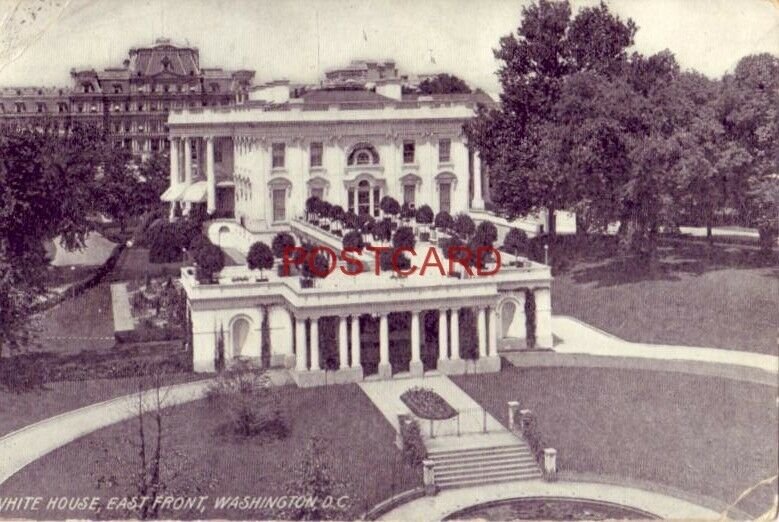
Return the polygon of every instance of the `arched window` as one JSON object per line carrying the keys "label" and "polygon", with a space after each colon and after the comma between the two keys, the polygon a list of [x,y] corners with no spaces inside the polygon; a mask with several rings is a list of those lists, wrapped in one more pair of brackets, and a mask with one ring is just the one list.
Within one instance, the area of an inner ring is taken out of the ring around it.
{"label": "arched window", "polygon": [[374,165],[379,164],[379,155],[375,148],[371,145],[366,143],[362,143],[355,145],[347,159],[347,165]]}

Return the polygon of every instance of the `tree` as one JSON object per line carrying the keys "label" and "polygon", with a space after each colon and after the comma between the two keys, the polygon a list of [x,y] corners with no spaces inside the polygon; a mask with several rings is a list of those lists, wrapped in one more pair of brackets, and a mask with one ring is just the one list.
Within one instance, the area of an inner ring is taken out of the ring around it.
{"label": "tree", "polygon": [[502,89],[500,109],[480,108],[475,119],[464,127],[469,141],[475,144],[490,169],[494,188],[494,201],[507,216],[514,217],[544,209],[549,213],[549,236],[554,240],[556,232],[555,215],[558,209],[572,207],[577,201],[577,194],[572,183],[570,169],[559,143],[565,136],[556,124],[554,108],[569,77],[577,72],[590,71],[609,76],[619,73],[626,58],[625,49],[632,44],[636,28],[632,21],[624,22],[610,13],[604,3],[596,7],[581,9],[572,21],[570,3],[541,0],[522,9],[522,21],[515,35],[508,35],[501,39],[494,56],[501,62],[498,73]]}
{"label": "tree", "polygon": [[477,244],[484,246],[492,246],[497,239],[497,229],[495,225],[488,221],[483,221],[477,226],[474,234]]}
{"label": "tree", "polygon": [[259,269],[261,273],[260,277],[263,278],[263,270],[272,268],[274,263],[274,254],[270,247],[263,242],[255,242],[250,248],[247,257],[247,264],[249,269],[252,270]]}
{"label": "tree", "polygon": [[136,187],[135,202],[136,208],[135,215],[161,208],[162,204],[160,197],[167,188],[169,184],[170,169],[169,156],[168,152],[157,152],[150,155],[137,164],[137,174],[139,183]]}
{"label": "tree", "polygon": [[220,248],[215,245],[212,244],[204,246],[194,253],[194,256],[197,267],[197,278],[199,282],[207,284],[212,283],[215,275],[223,269],[225,264],[224,254]]}
{"label": "tree", "polygon": [[279,232],[273,238],[271,246],[274,256],[278,258],[282,258],[285,252],[295,246],[295,239],[290,233],[284,232]]}
{"label": "tree", "polygon": [[765,254],[770,254],[775,246],[779,235],[779,175],[775,175],[754,181],[749,194],[754,212],[754,218],[759,234],[759,240],[761,251]]}
{"label": "tree", "polygon": [[376,241],[389,241],[392,235],[392,223],[390,219],[384,219],[373,224],[371,231]]}
{"label": "tree", "polygon": [[63,134],[48,125],[37,129],[9,129],[0,134],[0,357],[5,349],[14,352],[28,345],[34,338],[29,319],[35,304],[44,293],[45,270],[48,262],[42,244],[58,238],[67,249],[82,248],[87,234],[94,226],[88,218],[95,210],[95,180],[103,159],[104,134],[99,129],[75,123]]}
{"label": "tree", "polygon": [[[290,471],[291,480],[287,486],[290,495],[300,496],[306,498],[324,499],[329,497],[334,499],[345,498],[349,490],[349,485],[338,479],[333,470],[334,459],[331,453],[330,446],[324,439],[317,437],[312,437],[308,442],[300,459]],[[311,505],[306,505],[302,507],[293,507],[291,513],[285,514],[284,518],[295,520],[345,519],[344,506],[336,502],[328,504],[321,502],[316,502]]]}
{"label": "tree", "polygon": [[416,239],[413,231],[410,227],[402,226],[395,231],[392,239],[394,248],[396,249],[403,248],[414,249]]}
{"label": "tree", "polygon": [[517,258],[518,258],[520,254],[527,246],[527,235],[523,230],[516,228],[511,228],[504,238],[503,249],[512,254]]}
{"label": "tree", "polygon": [[459,213],[454,220],[453,228],[457,234],[464,238],[468,238],[474,233],[475,229],[475,225],[473,220],[470,216],[465,213]]}
{"label": "tree", "polygon": [[137,195],[140,184],[137,173],[137,167],[133,160],[132,155],[128,149],[120,148],[109,149],[102,173],[98,180],[98,207],[103,213],[119,222],[121,232],[124,233],[128,219],[137,214],[140,210],[137,206]]}
{"label": "tree", "polygon": [[435,217],[434,224],[436,229],[443,230],[448,230],[452,228],[454,221],[449,213],[445,211],[440,211]]}
{"label": "tree", "polygon": [[421,205],[416,211],[415,219],[418,224],[427,225],[431,224],[433,222],[434,216],[433,212],[430,206],[426,205]]}
{"label": "tree", "polygon": [[321,202],[320,198],[315,196],[311,196],[306,200],[305,204],[305,208],[307,216],[307,220],[311,220],[312,216],[316,216],[319,212],[319,206]]}
{"label": "tree", "polygon": [[419,92],[426,95],[435,94],[470,93],[471,91],[466,82],[456,76],[450,74],[442,73],[422,80],[418,87]]}

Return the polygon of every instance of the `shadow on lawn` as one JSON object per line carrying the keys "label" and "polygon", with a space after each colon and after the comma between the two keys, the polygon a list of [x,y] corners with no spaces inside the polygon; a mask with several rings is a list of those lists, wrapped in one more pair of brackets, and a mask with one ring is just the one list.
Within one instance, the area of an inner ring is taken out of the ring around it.
{"label": "shadow on lawn", "polygon": [[[710,247],[706,245],[690,243],[686,244],[663,245],[658,248],[658,262],[652,267],[642,267],[629,257],[610,252],[600,251],[601,256],[594,256],[590,254],[582,255],[578,252],[568,252],[570,258],[586,262],[568,270],[562,269],[561,273],[570,272],[573,281],[580,284],[596,283],[596,287],[606,287],[645,281],[680,281],[683,275],[692,276],[699,276],[711,271],[727,269],[751,269],[775,266],[777,262],[776,253],[767,256],[759,251],[734,248]],[[779,267],[764,276],[779,278]]]}

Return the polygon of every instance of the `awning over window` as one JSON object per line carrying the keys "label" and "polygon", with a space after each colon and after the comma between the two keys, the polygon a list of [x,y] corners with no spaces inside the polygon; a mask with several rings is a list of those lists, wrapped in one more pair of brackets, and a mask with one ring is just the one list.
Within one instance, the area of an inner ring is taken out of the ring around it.
{"label": "awning over window", "polygon": [[187,186],[181,185],[176,185],[168,188],[161,196],[161,200],[169,202],[177,201],[181,200],[181,196],[182,196]]}
{"label": "awning over window", "polygon": [[200,203],[206,201],[207,189],[207,181],[198,181],[187,187],[180,200],[185,202]]}

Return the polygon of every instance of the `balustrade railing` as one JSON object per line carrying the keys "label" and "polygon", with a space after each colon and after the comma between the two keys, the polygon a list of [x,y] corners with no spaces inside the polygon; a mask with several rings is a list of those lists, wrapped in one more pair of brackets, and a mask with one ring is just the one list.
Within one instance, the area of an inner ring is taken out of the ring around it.
{"label": "balustrade railing", "polygon": [[457,415],[447,419],[437,420],[431,419],[427,419],[427,433],[431,439],[442,437],[459,437],[463,435],[488,432],[487,412],[483,407],[458,410]]}

